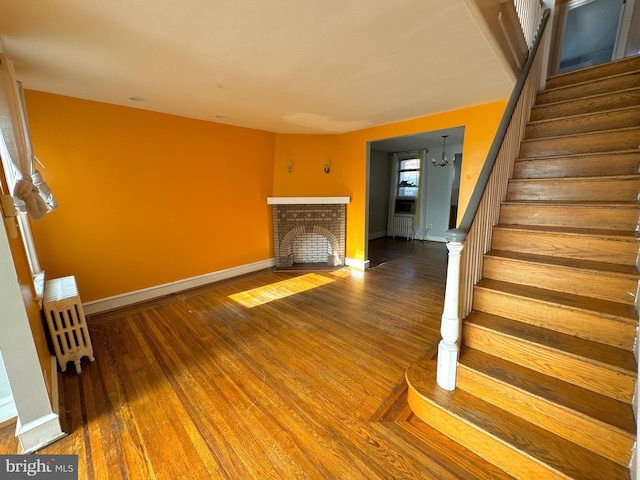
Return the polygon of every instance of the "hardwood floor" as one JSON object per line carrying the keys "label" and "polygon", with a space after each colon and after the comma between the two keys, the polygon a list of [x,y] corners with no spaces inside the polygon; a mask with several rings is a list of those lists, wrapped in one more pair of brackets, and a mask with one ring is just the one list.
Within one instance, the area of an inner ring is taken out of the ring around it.
{"label": "hardwood floor", "polygon": [[[429,353],[439,341],[447,251],[443,244],[385,239],[372,242],[370,255],[376,267],[363,274],[346,269],[329,272],[259,272],[88,319],[96,362],[83,361],[83,373],[77,376],[72,369],[60,375],[61,418],[67,437],[45,449],[43,453],[78,454],[81,479],[250,479],[502,479],[511,478],[415,418],[406,404],[405,368]],[[16,453],[19,449],[11,425],[0,430],[0,453]]]}

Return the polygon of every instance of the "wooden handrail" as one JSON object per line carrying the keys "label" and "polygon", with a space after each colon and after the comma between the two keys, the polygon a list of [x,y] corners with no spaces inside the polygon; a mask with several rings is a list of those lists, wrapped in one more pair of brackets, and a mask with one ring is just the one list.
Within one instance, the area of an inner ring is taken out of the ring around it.
{"label": "wooden handrail", "polygon": [[446,232],[447,241],[463,241],[472,225],[492,171],[516,107],[528,76],[535,57],[551,11],[547,8],[543,13],[534,42],[519,75],[511,95],[486,159],[475,186],[460,224],[457,228]]}
{"label": "wooden handrail", "polygon": [[[525,122],[539,83],[539,79],[528,80],[551,11],[547,9],[542,14],[535,39],[519,75],[475,187],[460,224],[456,229],[448,230],[445,235],[449,256],[444,307],[441,326],[442,339],[438,346],[437,384],[448,391],[456,388],[457,364],[460,349],[459,342],[462,320],[471,310],[473,286],[478,279],[482,268],[482,256],[490,244],[491,229],[497,222],[500,204],[503,199],[515,156],[523,135]],[[539,58],[535,67],[536,75],[540,75],[541,63]],[[465,252],[465,242],[470,244]],[[526,86],[527,95],[522,99]],[[482,215],[477,214],[481,208]]]}

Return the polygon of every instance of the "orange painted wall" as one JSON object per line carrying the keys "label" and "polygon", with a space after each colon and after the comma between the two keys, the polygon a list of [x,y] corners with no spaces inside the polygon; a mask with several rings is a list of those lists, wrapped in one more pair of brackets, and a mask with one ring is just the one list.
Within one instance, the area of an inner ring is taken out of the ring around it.
{"label": "orange painted wall", "polygon": [[27,90],[26,100],[35,155],[47,166],[42,172],[61,206],[40,222],[34,222],[34,235],[42,266],[48,278],[75,274],[83,301],[96,300],[271,258],[273,254],[270,211],[265,198],[273,193],[273,155],[276,135],[270,133]]}
{"label": "orange painted wall", "polygon": [[[349,189],[349,179],[345,178],[346,164],[350,161],[341,154],[341,143],[339,135],[310,135],[278,134],[276,138],[274,156],[274,181],[273,192],[274,196],[341,196],[348,195]],[[325,162],[329,162],[330,166],[329,175],[324,173]],[[287,172],[287,165],[290,161],[292,166],[291,174]]]}
{"label": "orange painted wall", "polygon": [[[463,213],[492,142],[506,105],[505,100],[377,127],[365,129],[341,135],[278,135],[276,142],[274,182],[274,195],[283,196],[326,195],[343,195],[352,197],[347,209],[347,247],[346,256],[359,260],[365,260],[366,231],[365,227],[367,150],[368,142],[394,137],[461,126],[465,126],[462,173],[460,192],[460,216]],[[332,170],[328,176],[322,172],[323,158],[331,156]],[[286,173],[286,163],[290,159],[293,163],[293,171],[290,175]]]}
{"label": "orange painted wall", "polygon": [[[507,101],[501,101],[339,135],[306,135],[276,134],[32,91],[25,92],[34,149],[47,168],[43,171],[61,206],[42,221],[34,223],[34,233],[41,262],[49,278],[75,274],[84,302],[117,295],[271,258],[273,254],[270,209],[265,200],[267,196],[351,196],[347,211],[347,257],[364,261],[366,242],[365,224],[367,143],[376,140],[464,125],[466,129],[460,199],[461,207],[465,207]],[[324,164],[329,161],[331,172],[324,174]],[[292,173],[286,173],[287,163],[292,162]]]}

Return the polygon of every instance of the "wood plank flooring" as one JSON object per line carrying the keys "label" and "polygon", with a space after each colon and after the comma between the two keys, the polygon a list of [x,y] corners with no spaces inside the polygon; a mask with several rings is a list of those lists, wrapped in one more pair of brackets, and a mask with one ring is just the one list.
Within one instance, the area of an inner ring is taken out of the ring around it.
{"label": "wood plank flooring", "polygon": [[[371,243],[370,256],[375,267],[363,274],[345,269],[327,272],[276,272],[266,270],[114,312],[88,318],[96,362],[83,361],[83,374],[60,373],[61,421],[68,436],[42,451],[51,454],[78,454],[80,479],[443,479],[504,479],[511,478],[414,417],[407,405],[405,369],[432,351],[439,340],[447,251],[443,244],[382,238]],[[11,425],[0,429],[0,453],[17,453],[19,447]]]}

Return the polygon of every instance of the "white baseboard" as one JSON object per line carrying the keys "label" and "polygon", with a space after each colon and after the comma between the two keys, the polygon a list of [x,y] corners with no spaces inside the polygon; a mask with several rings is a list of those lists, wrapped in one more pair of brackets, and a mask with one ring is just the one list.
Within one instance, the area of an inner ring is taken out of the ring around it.
{"label": "white baseboard", "polygon": [[85,315],[89,315],[108,311],[186,290],[192,288],[260,270],[275,266],[275,259],[269,259],[202,275],[160,285],[89,302],[83,304],[83,308]]}
{"label": "white baseboard", "polygon": [[369,267],[370,261],[368,260],[362,261],[364,260],[359,260],[350,258],[346,257],[348,258],[345,258],[345,265],[350,267],[356,270],[365,271],[369,269]]}
{"label": "white baseboard", "polygon": [[430,241],[445,243],[447,243],[445,236],[427,235],[427,240]]}
{"label": "white baseboard", "polygon": [[55,414],[59,414],[59,393],[58,380],[57,363],[57,359],[54,355],[50,357],[51,365],[51,385],[52,405],[52,409]]}
{"label": "white baseboard", "polygon": [[382,232],[371,233],[368,235],[368,239],[369,241],[374,240],[380,238],[386,237],[387,236],[387,232],[385,231],[380,231]]}

